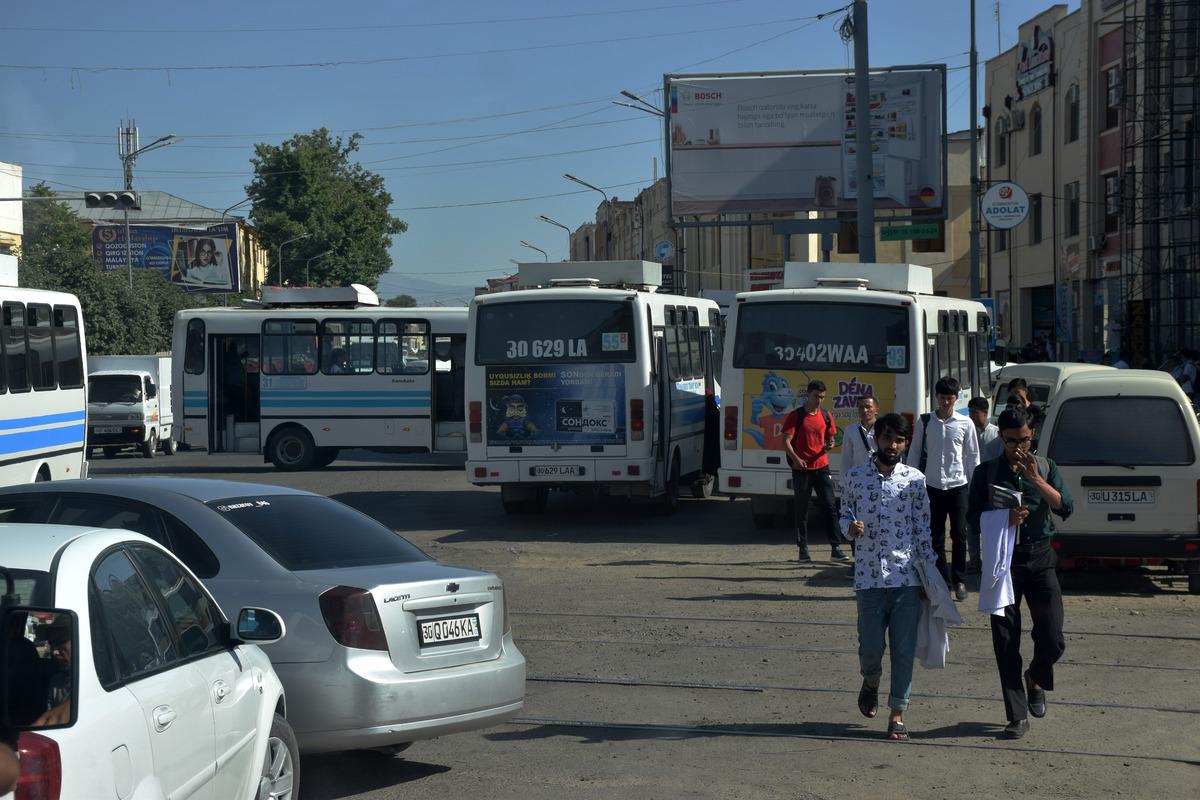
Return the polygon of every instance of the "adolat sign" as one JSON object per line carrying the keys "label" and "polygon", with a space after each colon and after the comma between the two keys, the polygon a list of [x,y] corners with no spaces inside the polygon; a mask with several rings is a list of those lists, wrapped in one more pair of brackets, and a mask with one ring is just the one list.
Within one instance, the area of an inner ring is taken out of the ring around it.
{"label": "adolat sign", "polygon": [[993,185],[985,192],[980,201],[982,218],[994,229],[1010,229],[1023,222],[1029,212],[1029,199],[1027,193],[1017,184],[1010,182],[1000,182]]}

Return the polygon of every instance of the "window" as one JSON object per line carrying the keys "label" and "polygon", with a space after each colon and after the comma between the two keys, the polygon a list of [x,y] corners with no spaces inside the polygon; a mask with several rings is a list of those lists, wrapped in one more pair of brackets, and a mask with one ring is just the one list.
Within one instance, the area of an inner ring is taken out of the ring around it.
{"label": "window", "polygon": [[858,241],[858,227],[856,223],[852,222],[841,221],[837,235],[837,252],[840,254],[856,254],[859,252]]}
{"label": "window", "polygon": [[1040,104],[1035,103],[1029,113],[1029,156],[1041,155],[1042,151],[1042,113]]}
{"label": "window", "polygon": [[80,336],[76,309],[68,306],[55,306],[54,311],[53,335],[55,356],[58,372],[58,383],[61,388],[81,388],[84,384]]}
{"label": "window", "polygon": [[162,520],[170,540],[169,550],[181,561],[200,579],[204,580],[214,577],[218,574],[220,566],[218,558],[203,540],[190,528],[170,515],[163,514]]}
{"label": "window", "polygon": [[377,323],[376,353],[377,371],[382,374],[407,374],[411,375],[426,374],[429,369],[429,328],[426,322],[403,322],[391,320],[384,320]]}
{"label": "window", "polygon": [[169,546],[159,521],[157,513],[153,508],[134,501],[90,493],[75,493],[63,495],[47,521],[54,524],[81,526],[95,528],[118,528],[142,534],[165,546]]}
{"label": "window", "polygon": [[1101,128],[1106,130],[1116,127],[1119,123],[1119,111],[1122,100],[1121,68],[1117,66],[1104,71],[1105,99],[1102,111]]}
{"label": "window", "polygon": [[375,345],[373,320],[324,320],[321,324],[321,371],[326,374],[368,374],[374,371],[374,355]]}
{"label": "window", "polygon": [[219,632],[222,621],[221,615],[215,610],[215,604],[195,580],[184,572],[172,559],[160,551],[145,545],[133,545],[130,549],[140,566],[151,587],[157,594],[168,614],[167,620],[173,625],[182,659],[219,651],[223,648]]}
{"label": "window", "polygon": [[29,373],[32,385],[35,390],[56,390],[51,313],[50,305],[30,304],[27,308],[27,334],[29,350]]}
{"label": "window", "polygon": [[710,339],[709,345],[711,349],[710,356],[713,362],[712,369],[715,381],[720,384],[722,375],[723,361],[724,319],[718,310],[709,309],[709,322],[708,335]]}
{"label": "window", "polygon": [[1038,193],[1030,195],[1030,244],[1033,245],[1042,242],[1042,195]]}
{"label": "window", "polygon": [[994,151],[994,158],[995,166],[1002,167],[1006,165],[1007,161],[1009,123],[1007,118],[1000,118],[997,123],[995,128]]}
{"label": "window", "polygon": [[263,322],[263,356],[261,370],[265,374],[294,374],[311,375],[317,373],[318,335],[318,326],[316,320],[273,320]]}
{"label": "window", "polygon": [[[1186,424],[1178,403],[1171,398],[1123,396],[1115,397],[1075,398],[1067,401],[1061,406],[1048,454],[1060,466],[1083,466],[1109,463],[1126,467],[1143,466],[1192,465],[1195,458]],[[1097,431],[1103,431],[1104,447],[1097,448]]]}
{"label": "window", "polygon": [[19,303],[3,303],[2,333],[0,338],[3,342],[6,386],[10,392],[24,392],[30,389],[27,352],[25,307]]}
{"label": "window", "polygon": [[1065,106],[1065,143],[1070,143],[1078,140],[1080,133],[1080,89],[1078,84],[1074,84],[1067,90]]}
{"label": "window", "polygon": [[200,319],[191,319],[187,323],[184,360],[184,368],[186,373],[196,375],[203,374],[205,370],[205,322]]}
{"label": "window", "polygon": [[700,333],[698,315],[696,308],[689,308],[687,312],[688,316],[688,324],[687,331],[692,369],[691,375],[693,379],[703,378],[704,374],[704,367],[703,356],[700,343]]}
{"label": "window", "polygon": [[1103,175],[1105,199],[1105,224],[1104,229],[1105,233],[1113,233],[1118,231],[1121,209],[1121,201],[1120,178],[1116,172]]}
{"label": "window", "polygon": [[666,309],[665,314],[665,322],[664,335],[667,353],[668,369],[668,375],[671,381],[681,380],[682,374],[682,354],[679,346],[678,335],[678,326],[675,309]]}
{"label": "window", "polygon": [[1004,252],[1007,248],[1007,238],[1008,230],[1004,229],[999,229],[994,231],[995,250],[998,252]]}
{"label": "window", "polygon": [[[92,574],[93,587],[99,602],[92,612],[102,614],[102,625],[108,632],[118,674],[115,679],[129,680],[168,667],[179,659],[174,640],[151,593],[125,552],[119,550],[110,553],[99,562]],[[101,665],[97,664],[98,673],[105,674]],[[97,650],[96,658],[101,658],[101,651]]]}
{"label": "window", "polygon": [[859,372],[908,372],[913,356],[909,351],[909,307],[861,303],[801,302],[759,302],[743,302],[739,308],[733,365],[737,368],[804,370],[841,370],[852,368]]}
{"label": "window", "polygon": [[633,300],[558,300],[550,302],[533,301],[500,302],[482,305],[477,309],[474,358],[477,365],[504,364],[571,363],[632,363],[636,357]]}
{"label": "window", "polygon": [[1065,185],[1064,190],[1064,214],[1066,221],[1066,236],[1071,237],[1080,235],[1080,193],[1079,182],[1072,182]]}

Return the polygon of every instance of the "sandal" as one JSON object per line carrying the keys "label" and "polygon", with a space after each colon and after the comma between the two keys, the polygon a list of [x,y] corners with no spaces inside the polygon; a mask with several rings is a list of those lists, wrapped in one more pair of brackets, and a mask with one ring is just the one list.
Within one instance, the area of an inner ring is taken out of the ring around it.
{"label": "sandal", "polygon": [[909,741],[909,735],[906,727],[903,721],[899,720],[889,720],[888,729],[888,739],[892,741]]}
{"label": "sandal", "polygon": [[858,696],[858,707],[863,716],[869,719],[874,718],[878,712],[878,687],[871,687],[864,681]]}

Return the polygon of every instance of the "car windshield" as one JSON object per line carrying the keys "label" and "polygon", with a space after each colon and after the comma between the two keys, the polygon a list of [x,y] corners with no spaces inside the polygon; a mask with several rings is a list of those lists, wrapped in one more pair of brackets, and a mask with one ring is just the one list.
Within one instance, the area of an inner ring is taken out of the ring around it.
{"label": "car windshield", "polygon": [[1081,466],[1108,463],[1130,467],[1141,466],[1190,465],[1195,461],[1189,432],[1179,405],[1173,398],[1157,397],[1115,396],[1070,399],[1059,410],[1048,454],[1059,466]]}
{"label": "car windshield", "polygon": [[137,376],[129,375],[100,375],[89,377],[88,386],[88,401],[94,403],[104,403],[137,402],[141,400],[141,381]]}
{"label": "car windshield", "polygon": [[277,562],[290,571],[318,570],[412,562],[429,561],[429,557],[401,536],[370,517],[329,498],[309,495],[268,495],[221,499],[207,504],[237,527]]}

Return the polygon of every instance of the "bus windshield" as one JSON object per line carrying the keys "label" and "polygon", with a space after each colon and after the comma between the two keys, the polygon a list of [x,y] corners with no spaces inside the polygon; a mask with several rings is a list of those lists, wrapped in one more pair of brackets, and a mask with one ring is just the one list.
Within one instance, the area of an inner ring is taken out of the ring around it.
{"label": "bus windshield", "polygon": [[786,301],[782,302],[744,302],[739,306],[734,348],[734,368],[833,370],[849,367],[866,372],[908,372],[911,362],[909,341],[908,308],[862,303],[805,302]]}
{"label": "bus windshield", "polygon": [[633,303],[619,300],[544,300],[499,303],[482,306],[478,308],[475,361],[479,365],[494,365],[552,363],[603,363],[632,362],[635,358]]}
{"label": "bus windshield", "polygon": [[93,403],[133,403],[142,401],[141,380],[137,375],[101,375],[89,377],[88,386],[88,402]]}

